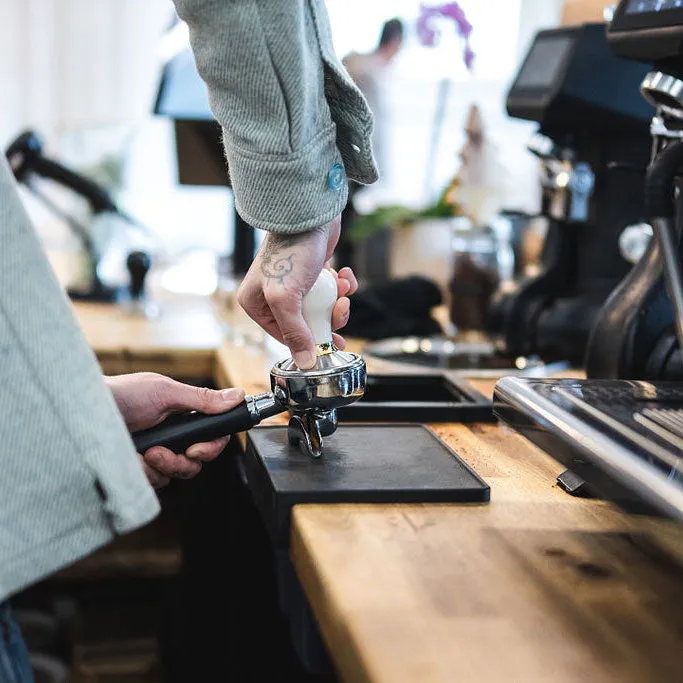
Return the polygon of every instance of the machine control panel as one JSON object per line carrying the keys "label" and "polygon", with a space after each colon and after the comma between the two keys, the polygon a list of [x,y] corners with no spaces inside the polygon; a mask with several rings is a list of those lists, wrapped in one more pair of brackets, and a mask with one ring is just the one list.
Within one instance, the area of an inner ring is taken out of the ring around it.
{"label": "machine control panel", "polygon": [[683,0],[630,0],[626,8],[626,14],[635,14],[651,12],[657,12],[680,8],[683,8]]}

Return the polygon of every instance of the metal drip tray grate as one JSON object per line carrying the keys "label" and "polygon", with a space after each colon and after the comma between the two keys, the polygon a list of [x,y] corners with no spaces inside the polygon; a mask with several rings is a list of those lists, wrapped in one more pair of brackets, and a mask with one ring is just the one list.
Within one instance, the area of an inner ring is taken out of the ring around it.
{"label": "metal drip tray grate", "polygon": [[549,453],[594,487],[597,491],[631,511],[664,514],[683,521],[683,385],[678,383],[616,380],[544,380],[507,377],[498,382],[494,399],[495,414]]}

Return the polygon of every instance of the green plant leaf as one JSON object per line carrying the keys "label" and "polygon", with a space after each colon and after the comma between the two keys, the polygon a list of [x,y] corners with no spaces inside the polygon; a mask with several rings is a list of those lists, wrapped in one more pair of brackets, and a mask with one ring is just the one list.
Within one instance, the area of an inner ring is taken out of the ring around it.
{"label": "green plant leaf", "polygon": [[413,223],[419,220],[423,216],[423,211],[419,211],[401,206],[388,206],[384,207],[378,207],[374,212],[357,216],[349,234],[350,238],[354,241],[360,240],[380,230],[390,227],[396,227],[400,225]]}

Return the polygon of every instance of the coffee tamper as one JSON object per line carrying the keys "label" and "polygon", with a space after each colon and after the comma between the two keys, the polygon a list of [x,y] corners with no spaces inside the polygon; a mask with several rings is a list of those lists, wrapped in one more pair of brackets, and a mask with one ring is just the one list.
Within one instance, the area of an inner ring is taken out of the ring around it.
{"label": "coffee tamper", "polygon": [[315,368],[308,370],[300,370],[291,358],[277,363],[270,372],[271,392],[246,397],[241,404],[227,412],[217,415],[208,415],[195,412],[169,418],[159,425],[132,435],[137,451],[143,452],[155,445],[161,445],[177,452],[183,452],[194,443],[211,441],[223,436],[247,430],[269,417],[289,410],[291,416],[288,429],[288,441],[312,457],[320,457],[323,449],[323,438],[334,433],[337,426],[336,409],[357,401],[364,394],[366,379],[365,361],[359,355],[338,350],[332,340],[331,320],[332,310],[337,298],[337,284],[334,275],[324,269],[311,289],[303,299],[303,315],[314,337],[317,355]]}

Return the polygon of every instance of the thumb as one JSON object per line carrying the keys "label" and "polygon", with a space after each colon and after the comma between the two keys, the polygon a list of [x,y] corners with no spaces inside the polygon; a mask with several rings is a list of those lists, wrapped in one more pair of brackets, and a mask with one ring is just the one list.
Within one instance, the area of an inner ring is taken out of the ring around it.
{"label": "thumb", "polygon": [[169,411],[196,411],[208,414],[217,414],[225,412],[233,408],[242,402],[245,396],[244,390],[239,388],[232,388],[221,390],[214,390],[204,387],[197,387],[173,381],[168,384],[166,390],[165,403]]}

